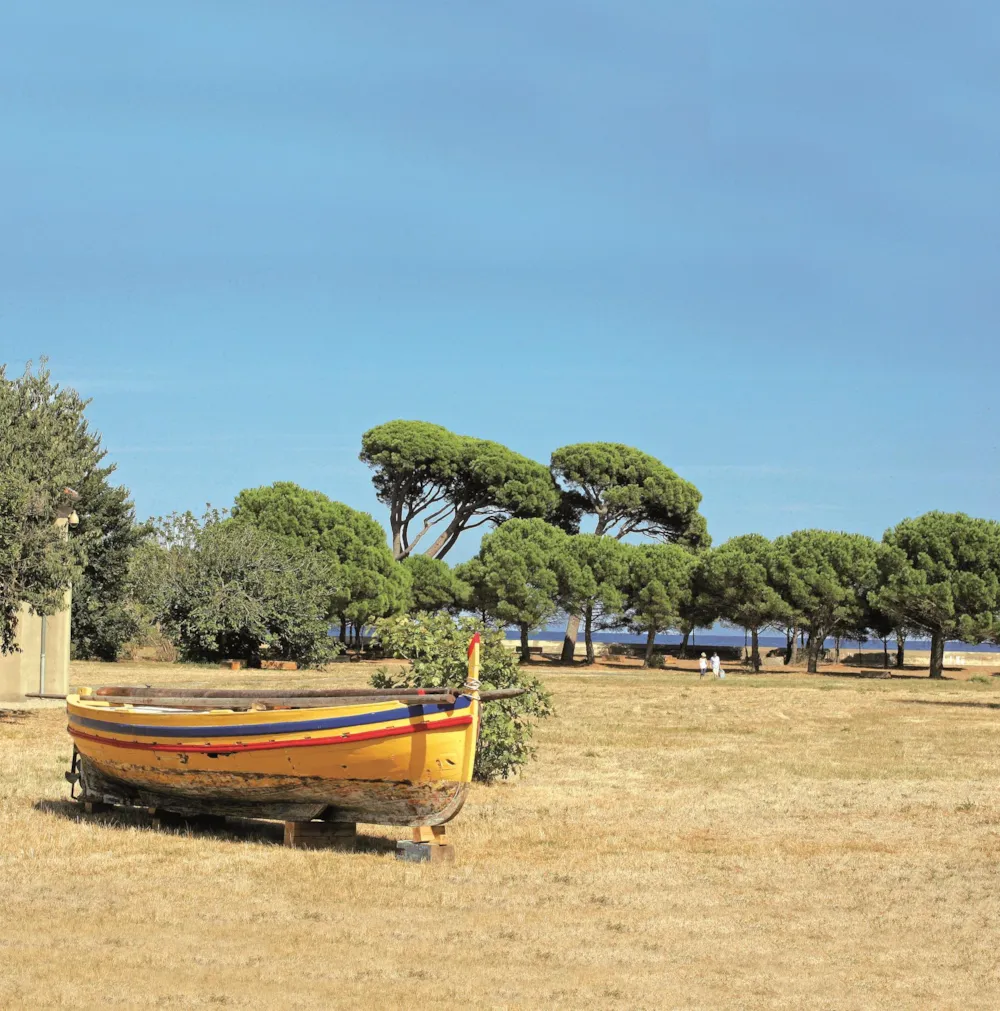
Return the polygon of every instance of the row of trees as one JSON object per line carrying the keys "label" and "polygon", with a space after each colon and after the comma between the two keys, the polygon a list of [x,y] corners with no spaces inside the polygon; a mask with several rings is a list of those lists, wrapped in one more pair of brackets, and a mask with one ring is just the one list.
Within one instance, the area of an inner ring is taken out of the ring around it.
{"label": "row of trees", "polygon": [[650,662],[655,634],[675,629],[685,635],[718,620],[749,631],[753,669],[760,669],[759,634],[769,627],[786,633],[787,661],[794,661],[800,636],[805,636],[809,670],[816,671],[827,637],[865,642],[872,634],[884,642],[895,636],[901,653],[907,634],[924,633],[931,637],[931,676],[941,676],[945,642],[952,637],[972,642],[998,639],[1000,623],[1000,523],[934,511],[889,529],[880,543],[859,534],[804,529],[771,541],[759,535],[744,535],[697,553],[669,544],[627,544],[594,535],[570,535],[541,520],[510,520],[484,539],[478,556],[455,572],[471,589],[468,605],[496,621],[520,626],[523,654],[527,655],[528,632],[566,610],[584,614],[588,662],[593,662],[592,628],[628,628],[647,635],[646,663]]}
{"label": "row of trees", "polygon": [[[255,657],[263,646],[272,656],[321,661],[378,619],[414,611],[475,612],[495,623],[517,625],[523,633],[563,612],[569,616],[564,657],[571,658],[580,621],[591,660],[595,629],[622,626],[646,633],[649,653],[656,633],[675,629],[685,634],[718,620],[749,630],[754,666],[760,665],[758,636],[765,627],[785,630],[791,659],[802,636],[814,670],[827,636],[854,639],[923,633],[932,639],[932,674],[940,675],[946,639],[997,639],[1000,567],[998,523],[957,514],[932,513],[897,525],[879,542],[859,535],[806,529],[772,540],[748,534],[711,549],[697,489],[650,455],[621,444],[587,443],[558,448],[545,467],[492,442],[466,437],[423,422],[393,421],[363,434],[361,458],[372,467],[376,494],[389,510],[391,548],[373,517],[287,482],[241,492],[228,512],[137,523],[127,489],[115,486],[98,437],[86,426],[85,401],[53,384],[45,365],[14,380],[0,373],[0,649],[12,648],[17,608],[26,602],[42,613],[59,608],[66,583],[74,583],[74,641],[79,654],[114,658],[124,643],[159,629],[189,658]],[[463,532],[491,525],[475,558],[453,569],[443,560]],[[82,522],[67,540],[53,523],[67,505],[68,487]],[[630,534],[653,543],[629,543]]]}
{"label": "row of trees", "polygon": [[[927,634],[932,642],[931,674],[941,676],[945,640],[954,637],[976,642],[998,637],[1000,546],[996,522],[937,512],[898,524],[878,542],[862,535],[818,530],[798,531],[771,542],[759,535],[737,536],[713,551],[700,507],[700,492],[659,461],[635,448],[611,443],[575,444],[554,451],[548,468],[495,444],[462,436],[423,422],[393,421],[363,434],[361,459],[371,466],[377,496],[389,509],[394,555],[416,561],[415,550],[440,523],[442,532],[431,539],[424,558],[440,561],[464,530],[492,522],[477,559],[457,568],[458,587],[439,566],[423,563],[414,587],[424,607],[471,608],[494,620],[520,626],[524,651],[528,630],[564,611],[569,615],[562,660],[573,658],[579,622],[584,623],[588,659],[593,660],[592,630],[596,627],[627,627],[647,634],[647,659],[656,633],[675,628],[685,635],[719,620],[749,630],[754,669],[760,666],[759,633],[769,627],[786,632],[788,660],[795,660],[800,637],[805,637],[809,668],[815,670],[827,638],[898,640],[899,663],[907,634]],[[639,534],[660,543],[633,546],[622,539]],[[585,516],[593,522],[592,534],[579,533]]]}

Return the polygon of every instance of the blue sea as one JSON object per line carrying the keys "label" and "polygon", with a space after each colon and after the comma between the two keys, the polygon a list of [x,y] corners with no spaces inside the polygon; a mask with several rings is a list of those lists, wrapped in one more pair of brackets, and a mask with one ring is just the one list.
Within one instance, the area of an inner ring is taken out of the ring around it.
{"label": "blue sea", "polygon": [[[744,635],[704,629],[694,631],[689,642],[690,646],[700,645],[739,646],[744,644]],[[626,632],[594,632],[593,641],[600,642],[645,644],[647,637]],[[950,652],[1000,652],[1000,646],[993,644],[969,644],[950,640],[945,647]],[[564,634],[564,628],[532,630],[529,637],[534,640],[561,642]],[[785,648],[786,642],[784,635],[762,634],[759,638],[760,648]],[[930,639],[907,639],[905,645],[908,650],[930,650]],[[656,635],[656,644],[675,645],[682,641],[682,636],[673,633]],[[881,639],[867,640],[863,647],[867,652],[883,648]],[[841,641],[841,649],[849,652],[857,647],[857,640],[845,640]],[[506,630],[506,638],[519,640],[520,632],[514,628]],[[824,645],[829,648],[835,648],[835,639],[828,638]],[[895,639],[889,639],[889,649],[894,651],[896,647]],[[583,633],[581,629],[578,641],[583,642]]]}

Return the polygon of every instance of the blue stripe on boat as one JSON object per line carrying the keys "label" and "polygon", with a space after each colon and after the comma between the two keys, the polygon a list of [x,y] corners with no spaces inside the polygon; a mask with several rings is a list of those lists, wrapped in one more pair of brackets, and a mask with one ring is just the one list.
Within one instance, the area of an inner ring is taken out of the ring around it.
{"label": "blue stripe on boat", "polygon": [[71,714],[69,718],[73,724],[108,733],[129,734],[160,737],[237,737],[306,732],[360,726],[468,708],[471,702],[469,696],[462,696],[452,705],[422,704],[402,707],[390,710],[342,717],[273,723],[209,726],[165,726],[119,723]]}

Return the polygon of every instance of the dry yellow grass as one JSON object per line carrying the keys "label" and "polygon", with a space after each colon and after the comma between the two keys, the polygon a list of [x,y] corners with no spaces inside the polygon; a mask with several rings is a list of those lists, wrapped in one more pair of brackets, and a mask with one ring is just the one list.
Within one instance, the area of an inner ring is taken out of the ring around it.
{"label": "dry yellow grass", "polygon": [[[431,1001],[442,1007],[950,1009],[993,1008],[999,1004],[1000,820],[999,692],[987,684],[776,675],[701,682],[690,673],[546,671],[560,714],[538,734],[539,757],[518,782],[477,789],[450,831],[458,853],[456,865],[406,865],[392,859],[393,829],[367,828],[368,849],[352,854],[285,850],[275,827],[204,833],[153,831],[141,816],[81,817],[69,803],[62,775],[71,751],[59,707],[6,717],[0,725],[0,1005],[5,1008],[399,1008]],[[245,684],[309,684],[322,675],[232,675],[200,668],[78,665],[75,682],[191,683],[237,678]],[[335,680],[358,683],[365,672],[345,665]]]}

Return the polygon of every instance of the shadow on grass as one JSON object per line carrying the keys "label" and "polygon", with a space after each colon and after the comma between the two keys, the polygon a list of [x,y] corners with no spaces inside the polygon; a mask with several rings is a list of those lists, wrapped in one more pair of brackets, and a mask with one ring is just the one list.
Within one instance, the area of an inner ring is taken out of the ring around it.
{"label": "shadow on grass", "polygon": [[977,708],[1000,709],[1000,702],[963,701],[939,699],[897,699],[896,701],[902,704],[929,705],[934,706],[947,706],[965,708]]}
{"label": "shadow on grass", "polygon": [[[283,823],[253,819],[201,817],[186,818],[178,816],[170,825],[153,826],[153,817],[139,809],[114,807],[99,813],[87,814],[78,802],[67,800],[39,800],[33,806],[35,810],[71,821],[96,823],[105,827],[121,829],[142,828],[167,834],[219,839],[282,846],[284,838]],[[359,853],[387,853],[396,851],[396,840],[384,837],[359,834],[351,851]],[[401,827],[400,831],[404,836],[409,830]]]}
{"label": "shadow on grass", "polygon": [[[848,671],[840,670],[836,671],[822,670],[818,671],[822,676],[844,678],[913,680],[931,681],[927,668],[906,668],[902,669],[894,667],[887,668],[877,667]],[[953,672],[960,672],[965,668],[957,667],[946,667],[942,670]],[[962,678],[950,678],[942,676],[939,681],[962,681]],[[912,671],[920,673],[911,673],[907,671]]]}

